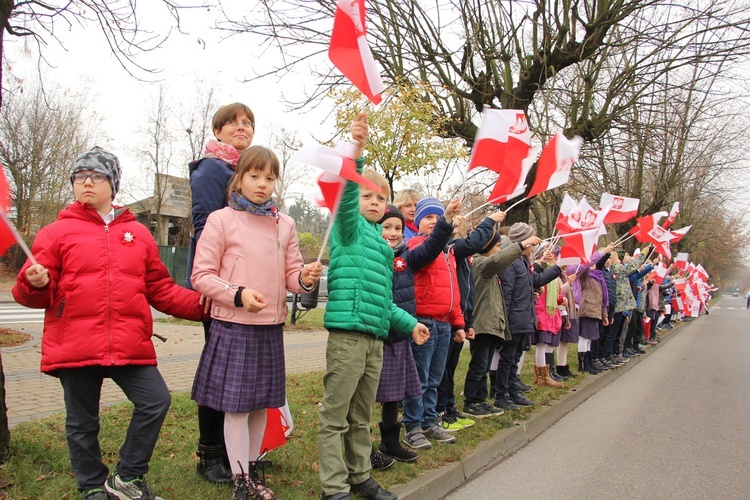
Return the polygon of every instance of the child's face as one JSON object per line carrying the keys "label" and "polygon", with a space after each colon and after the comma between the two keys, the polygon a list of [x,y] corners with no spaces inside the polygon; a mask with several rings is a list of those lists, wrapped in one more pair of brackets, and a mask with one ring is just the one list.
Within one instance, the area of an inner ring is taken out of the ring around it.
{"label": "child's face", "polygon": [[410,222],[413,223],[415,219],[416,207],[416,201],[410,198],[399,208],[406,222]]}
{"label": "child's face", "polygon": [[433,229],[439,218],[439,216],[435,214],[430,214],[423,217],[420,221],[418,229],[420,233],[428,236],[432,233]]}
{"label": "child's face", "polygon": [[241,152],[248,148],[252,142],[254,135],[254,129],[251,121],[243,112],[232,120],[224,124],[221,129],[214,130],[214,134],[219,141],[230,145]]}
{"label": "child's face", "polygon": [[[106,214],[111,211],[112,193],[112,189],[108,176],[88,170],[84,170],[74,174],[74,181],[73,185],[75,198],[78,202],[87,204],[93,207],[97,212]],[[76,182],[76,178],[80,178],[85,179],[80,183]],[[93,182],[95,178],[98,182]]]}
{"label": "child's face", "polygon": [[394,248],[403,242],[403,225],[400,219],[396,217],[391,217],[382,222],[382,237],[388,242],[390,247]]}
{"label": "child's face", "polygon": [[360,197],[360,214],[366,218],[370,222],[375,223],[381,219],[385,212],[387,201],[385,195],[382,193],[361,188]]}
{"label": "child's face", "polygon": [[253,203],[260,205],[269,200],[275,190],[276,182],[276,177],[272,172],[270,166],[266,165],[263,170],[248,170],[243,175],[240,184],[240,193]]}

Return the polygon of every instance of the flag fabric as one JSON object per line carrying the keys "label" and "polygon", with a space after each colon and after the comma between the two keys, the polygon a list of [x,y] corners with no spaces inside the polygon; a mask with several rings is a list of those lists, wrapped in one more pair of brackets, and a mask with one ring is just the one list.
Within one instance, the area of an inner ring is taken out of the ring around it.
{"label": "flag fabric", "polygon": [[599,205],[600,208],[609,206],[611,207],[604,220],[604,223],[608,224],[625,222],[637,216],[640,200],[636,198],[631,198],[613,195],[608,193],[603,193]]}
{"label": "flag fabric", "polygon": [[566,193],[563,200],[556,224],[556,228],[563,234],[578,231],[602,227],[609,207],[598,210],[594,210],[584,196],[577,205],[574,199]]}
{"label": "flag fabric", "polygon": [[291,156],[290,160],[311,165],[321,169],[329,173],[340,177],[349,181],[355,182],[368,189],[381,192],[380,188],[357,172],[354,160],[349,157],[346,148],[352,146],[349,144],[339,144],[336,149],[318,144],[306,145],[299,149]]}
{"label": "flag fabric", "polygon": [[483,167],[499,173],[503,182],[512,185],[516,185],[521,174],[522,161],[529,155],[531,138],[525,113],[520,110],[499,110],[485,106],[483,112],[484,120],[476,135],[468,171],[478,167]]}
{"label": "flag fabric", "polygon": [[333,214],[337,213],[339,204],[343,194],[346,183],[345,179],[327,172],[322,172],[318,178],[317,182],[320,189],[320,196],[316,197],[317,204],[322,208],[327,208]]}
{"label": "flag fabric", "polygon": [[709,275],[706,270],[705,270],[701,264],[697,264],[696,268],[696,272],[698,276],[703,282],[707,282]]}
{"label": "flag fabric", "polygon": [[654,267],[653,273],[654,282],[658,285],[662,285],[668,271],[668,268],[660,264]]}
{"label": "flag fabric", "polygon": [[376,104],[382,102],[381,93],[385,88],[379,70],[366,39],[365,16],[364,0],[338,0],[328,54],[331,61],[363,94]]}
{"label": "flag fabric", "polygon": [[658,212],[653,214],[638,218],[635,226],[632,227],[628,232],[636,237],[639,242],[645,242],[638,237],[638,233],[647,233],[651,231],[656,227],[659,227],[659,222],[661,218],[667,216],[668,212]]}
{"label": "flag fabric", "polygon": [[687,227],[679,228],[681,229],[671,231],[672,235],[674,236],[672,240],[673,243],[676,243],[682,240],[687,233],[689,232],[692,227],[693,226],[685,226]]}
{"label": "flag fabric", "polygon": [[679,253],[675,256],[674,261],[674,266],[677,268],[682,270],[687,268],[688,263],[689,255],[688,253]]}
{"label": "flag fabric", "polygon": [[680,212],[680,201],[675,201],[669,213],[667,220],[664,222],[663,227],[666,229],[670,227],[674,222],[676,218]]}
{"label": "flag fabric", "polygon": [[8,218],[7,214],[10,208],[11,201],[10,188],[5,175],[4,168],[0,163],[0,219],[3,219],[0,222],[0,256],[4,256],[10,247],[17,243],[15,233],[11,228],[12,223]]}
{"label": "flag fabric", "polygon": [[525,180],[533,165],[538,153],[536,149],[531,149],[526,158],[522,161],[520,173],[516,179],[514,179],[514,184],[509,183],[501,174],[496,182],[494,187],[488,198],[488,203],[493,204],[500,204],[523,194],[526,188]]}
{"label": "flag fabric", "polygon": [[557,133],[543,149],[537,163],[537,168],[535,180],[526,198],[529,198],[547,190],[558,187],[568,182],[572,166],[578,160],[580,149],[583,143],[583,139],[577,135],[569,141],[563,134]]}
{"label": "flag fabric", "polygon": [[587,264],[591,261],[591,257],[596,248],[600,232],[598,228],[595,228],[568,234],[562,234],[560,237],[565,244],[561,248],[561,252],[557,262],[559,266],[566,265]]}
{"label": "flag fabric", "polygon": [[268,408],[266,411],[266,421],[263,438],[260,449],[262,455],[285,444],[294,427],[291,413],[287,401],[284,407],[278,408]]}

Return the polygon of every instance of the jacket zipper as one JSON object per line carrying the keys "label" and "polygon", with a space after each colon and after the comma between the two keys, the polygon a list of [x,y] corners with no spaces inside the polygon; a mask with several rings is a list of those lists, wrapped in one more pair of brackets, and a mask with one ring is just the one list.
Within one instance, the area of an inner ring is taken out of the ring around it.
{"label": "jacket zipper", "polygon": [[[277,277],[279,271],[281,267],[280,259],[281,255],[280,248],[280,232],[279,219],[278,214],[275,219],[276,225],[276,257],[277,269],[276,267]],[[277,300],[276,316],[273,320],[273,323],[276,323],[280,320],[281,316],[280,302]],[[276,297],[280,297],[280,287],[279,280],[276,280],[277,288]],[[285,277],[286,273],[285,272],[281,274]],[[285,317],[282,322],[286,320]]]}
{"label": "jacket zipper", "polygon": [[444,258],[445,258],[449,274],[450,284],[450,307],[449,311],[442,321],[445,322],[450,316],[452,312],[454,305],[454,293],[453,276],[450,264],[449,254],[450,250],[449,248],[448,253],[444,252]]}
{"label": "jacket zipper", "polygon": [[61,302],[56,315],[58,318],[62,316],[62,313],[65,305],[66,299],[63,299]]}
{"label": "jacket zipper", "polygon": [[112,330],[111,326],[112,316],[112,273],[111,250],[111,245],[109,233],[109,225],[106,223],[104,227],[105,231],[105,235],[107,243],[108,271],[108,307],[107,322],[108,340],[109,350],[110,364],[114,365],[112,338]]}

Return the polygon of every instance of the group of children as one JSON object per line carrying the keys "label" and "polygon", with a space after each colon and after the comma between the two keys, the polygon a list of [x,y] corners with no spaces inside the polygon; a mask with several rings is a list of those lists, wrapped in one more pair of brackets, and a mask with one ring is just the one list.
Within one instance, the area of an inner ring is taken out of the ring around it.
{"label": "group of children", "polygon": [[[198,472],[210,482],[232,482],[234,499],[276,497],[260,476],[266,410],[286,404],[283,341],[287,291],[310,292],[321,278],[321,263],[304,264],[293,219],[278,210],[272,197],[281,168],[273,151],[251,145],[255,125],[251,109],[237,102],[217,111],[205,157],[190,165],[195,235],[191,247],[189,287],[176,286],[161,262],[154,239],[129,211],[111,204],[119,187],[120,169],[117,157],[97,147],[77,159],[70,177],[77,202],[61,212],[58,221],[40,230],[32,249],[38,263],[26,262],[12,291],[19,304],[46,309],[41,371],[59,377],[66,398],[66,434],[73,471],[84,499],[156,498],[144,476],[170,402],[169,392],[157,369],[150,306],[173,316],[204,322],[206,341],[191,393],[199,408]],[[397,194],[394,206],[388,206],[389,187],[383,176],[364,168],[363,154],[369,132],[366,115],[360,114],[350,127],[357,169],[378,191],[347,182],[330,238],[329,295],[323,324],[329,332],[318,432],[318,470],[324,499],[343,500],[356,493],[372,499],[396,499],[370,476],[370,468],[387,468],[395,461],[414,462],[417,451],[457,440],[453,432],[509,409],[534,405],[518,375],[528,343],[536,343],[535,383],[556,387],[572,373],[567,366],[567,344],[578,342],[579,370],[595,373],[623,362],[640,351],[637,294],[654,288],[638,283],[650,268],[638,269],[644,257],[620,260],[611,246],[598,253],[591,265],[564,270],[555,264],[557,248],[543,247],[533,228],[524,222],[498,229],[505,215],[496,211],[464,238],[457,238],[461,201],[442,202],[410,190]],[[110,475],[102,460],[98,442],[100,389],[104,377],[112,378],[136,406],[115,472]],[[471,358],[464,386],[464,412],[455,407],[454,374],[465,339],[470,341]],[[381,441],[377,449],[372,446],[370,419],[375,401],[382,404]],[[644,302],[648,318],[658,293],[651,293]]]}

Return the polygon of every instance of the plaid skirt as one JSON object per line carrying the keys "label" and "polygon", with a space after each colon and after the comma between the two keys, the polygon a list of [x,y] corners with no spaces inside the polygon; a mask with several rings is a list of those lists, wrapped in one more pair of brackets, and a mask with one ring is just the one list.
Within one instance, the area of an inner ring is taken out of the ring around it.
{"label": "plaid skirt", "polygon": [[376,397],[376,402],[390,402],[401,401],[408,397],[422,396],[422,389],[409,341],[405,340],[392,343],[383,343],[383,365]]}
{"label": "plaid skirt", "polygon": [[209,338],[203,349],[194,382],[191,397],[200,405],[231,413],[243,413],[266,408],[277,408],[285,405],[285,366],[282,325],[248,325],[212,320]]}
{"label": "plaid skirt", "polygon": [[551,332],[542,330],[537,330],[534,336],[534,344],[542,342],[551,346],[556,347],[559,345],[561,338],[559,332],[556,335]]}
{"label": "plaid skirt", "polygon": [[600,331],[599,326],[600,320],[593,318],[585,318],[579,318],[580,333],[579,333],[582,338],[593,340],[597,340],[601,337],[599,336]]}
{"label": "plaid skirt", "polygon": [[562,328],[560,336],[560,342],[574,343],[578,343],[579,331],[579,319],[570,319],[571,327],[572,328],[568,329]]}

